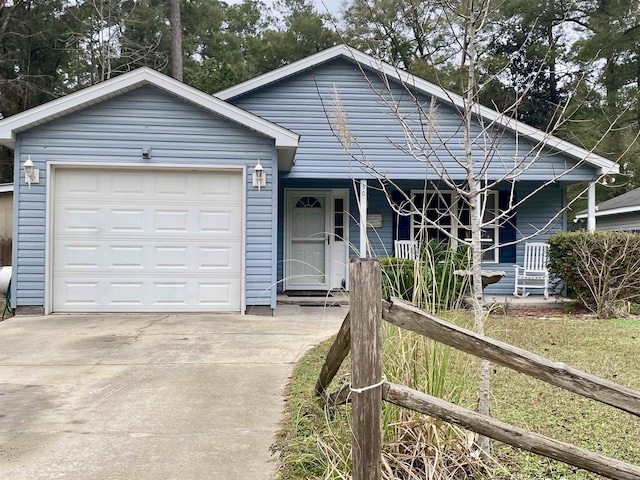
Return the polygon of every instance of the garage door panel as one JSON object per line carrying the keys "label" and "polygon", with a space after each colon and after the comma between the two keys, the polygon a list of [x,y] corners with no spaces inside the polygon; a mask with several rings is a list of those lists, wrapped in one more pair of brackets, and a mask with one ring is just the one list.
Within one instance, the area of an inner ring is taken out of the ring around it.
{"label": "garage door panel", "polygon": [[60,245],[57,247],[58,261],[59,264],[64,265],[64,268],[68,270],[86,270],[91,269],[96,270],[100,269],[99,261],[100,257],[99,252],[99,246],[95,244],[89,245],[86,244],[82,245],[73,244],[71,245]]}
{"label": "garage door panel", "polygon": [[74,307],[97,307],[99,304],[99,282],[92,280],[87,280],[78,279],[66,281],[62,284],[60,289],[68,305]]}
{"label": "garage door panel", "polygon": [[156,209],[153,213],[154,219],[153,232],[161,234],[168,233],[177,233],[184,234],[188,233],[188,219],[189,211],[186,209],[181,210],[177,209],[170,210],[166,209]]}
{"label": "garage door panel", "polygon": [[195,188],[199,193],[199,200],[205,200],[236,201],[240,198],[233,194],[242,191],[242,176],[226,171],[224,175],[219,175],[215,178],[209,179],[203,177],[197,178],[197,184]]}
{"label": "garage door panel", "polygon": [[136,234],[144,233],[144,227],[145,211],[139,208],[133,209],[125,209],[117,208],[115,209],[110,209],[111,217],[111,224],[107,227],[107,231],[118,234],[121,233]]}
{"label": "garage door panel", "polygon": [[104,242],[100,244],[81,244],[60,242],[57,247],[57,260],[54,273],[59,276],[66,272],[100,270],[106,275],[110,272],[124,272],[132,270],[166,272],[179,269],[188,270],[192,272],[238,272],[241,267],[241,243],[237,242],[217,242],[204,245],[197,243],[178,245],[174,243],[157,244],[153,242],[134,244],[130,242]]}
{"label": "garage door panel", "polygon": [[232,278],[204,279],[182,278],[159,281],[147,278],[125,280],[117,279],[102,279],[98,281],[79,278],[69,278],[56,288],[54,301],[65,305],[64,311],[80,312],[93,311],[208,311],[232,311],[238,309],[232,300],[240,295],[240,284]]}
{"label": "garage door panel", "polygon": [[[118,171],[105,169],[93,171],[92,176],[101,179],[93,186],[101,195],[83,201],[63,189],[72,188],[76,180],[86,178],[84,171],[62,170],[56,172],[56,191],[54,209],[53,311],[237,311],[241,309],[242,247],[242,199],[237,196],[242,189],[242,175],[238,172],[226,172]],[[211,192],[212,185],[230,185],[227,196]],[[219,200],[213,206],[210,202],[214,196]]]}
{"label": "garage door panel", "polygon": [[113,281],[108,284],[108,290],[110,294],[110,305],[121,308],[142,308],[144,305],[143,301],[145,297],[145,285],[143,281]]}

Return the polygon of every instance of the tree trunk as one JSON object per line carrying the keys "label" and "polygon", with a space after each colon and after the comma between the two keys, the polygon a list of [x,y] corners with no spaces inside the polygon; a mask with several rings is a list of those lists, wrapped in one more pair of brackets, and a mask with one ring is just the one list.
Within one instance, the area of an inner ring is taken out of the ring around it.
{"label": "tree trunk", "polygon": [[180,0],[169,0],[169,18],[171,34],[171,55],[172,75],[176,80],[183,81],[183,67],[182,44],[181,18],[180,15]]}
{"label": "tree trunk", "polygon": [[[482,247],[481,236],[482,209],[480,205],[480,188],[475,173],[472,145],[472,136],[473,112],[474,106],[477,102],[477,80],[475,74],[475,59],[476,31],[479,13],[476,9],[473,0],[468,0],[467,6],[465,50],[462,56],[467,59],[467,83],[464,94],[464,130],[465,152],[465,165],[468,187],[468,198],[470,213],[471,245],[472,253],[472,292],[475,330],[479,335],[484,335],[484,305],[482,281]],[[479,414],[490,415],[490,366],[488,361],[483,359],[481,365],[478,407]],[[490,438],[479,434],[476,439],[484,458],[489,458],[491,447]]]}

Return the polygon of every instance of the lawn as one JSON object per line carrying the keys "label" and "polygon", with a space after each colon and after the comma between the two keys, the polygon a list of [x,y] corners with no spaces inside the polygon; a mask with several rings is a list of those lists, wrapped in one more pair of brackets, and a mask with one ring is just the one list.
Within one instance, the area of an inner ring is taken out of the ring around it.
{"label": "lawn", "polygon": [[[615,409],[564,391],[503,367],[492,366],[492,415],[496,418],[599,453],[640,465],[640,419]],[[640,349],[640,319],[596,320],[583,315],[568,316],[545,312],[546,318],[521,317],[510,314],[492,316],[487,320],[486,329],[488,335],[554,360],[559,361],[629,387],[640,390],[640,371],[637,360]],[[325,342],[303,358],[295,370],[290,388],[291,394],[287,402],[287,413],[277,445],[283,464],[281,475],[282,479],[319,478],[343,478],[339,472],[349,471],[349,407],[340,407],[325,411],[319,407],[313,395],[313,387],[331,342]],[[494,455],[499,467],[464,477],[459,474],[454,478],[534,479],[594,479],[598,476],[566,465],[495,443]],[[476,388],[479,361],[453,350],[448,353],[448,372],[441,396],[472,409],[477,397]],[[388,377],[397,364],[390,368],[389,352],[385,352],[385,371]],[[470,320],[460,315],[451,318],[458,324],[465,324]],[[410,421],[422,428],[425,422],[414,418]],[[445,433],[445,440],[452,441],[449,434]]]}

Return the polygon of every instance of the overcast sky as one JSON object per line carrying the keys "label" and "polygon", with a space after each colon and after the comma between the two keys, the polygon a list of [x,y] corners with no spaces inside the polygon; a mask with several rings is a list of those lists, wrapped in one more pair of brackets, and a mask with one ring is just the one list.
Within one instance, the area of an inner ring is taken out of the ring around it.
{"label": "overcast sky", "polygon": [[[321,13],[326,13],[328,9],[328,11],[333,14],[337,14],[344,0],[313,0],[313,2],[316,6],[316,9]],[[267,6],[271,7],[275,0],[262,0]],[[227,0],[227,3],[234,4],[241,3],[242,0]]]}

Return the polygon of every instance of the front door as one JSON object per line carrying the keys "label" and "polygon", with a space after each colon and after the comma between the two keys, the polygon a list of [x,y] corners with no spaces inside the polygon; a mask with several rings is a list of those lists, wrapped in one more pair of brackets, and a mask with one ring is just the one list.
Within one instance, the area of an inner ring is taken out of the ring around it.
{"label": "front door", "polygon": [[286,212],[284,264],[285,290],[327,290],[346,287],[347,273],[348,239],[347,190],[286,190]]}

